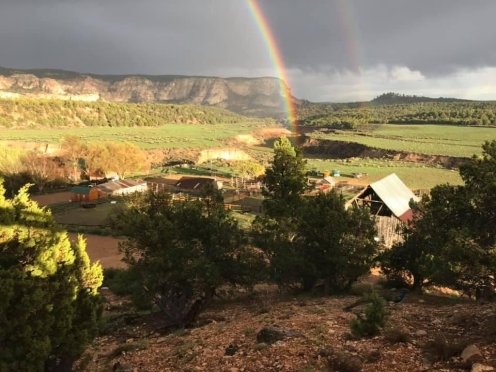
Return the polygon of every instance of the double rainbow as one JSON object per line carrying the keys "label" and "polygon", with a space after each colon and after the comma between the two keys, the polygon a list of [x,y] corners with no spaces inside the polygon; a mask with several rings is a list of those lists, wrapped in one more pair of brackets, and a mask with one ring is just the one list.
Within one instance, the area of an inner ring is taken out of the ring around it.
{"label": "double rainbow", "polygon": [[247,0],[248,7],[260,31],[266,45],[271,60],[276,70],[277,76],[279,78],[280,90],[283,100],[287,118],[291,130],[295,133],[297,132],[296,119],[296,109],[294,101],[291,94],[290,83],[287,75],[287,71],[279,48],[273,33],[265,16],[259,5],[257,0]]}

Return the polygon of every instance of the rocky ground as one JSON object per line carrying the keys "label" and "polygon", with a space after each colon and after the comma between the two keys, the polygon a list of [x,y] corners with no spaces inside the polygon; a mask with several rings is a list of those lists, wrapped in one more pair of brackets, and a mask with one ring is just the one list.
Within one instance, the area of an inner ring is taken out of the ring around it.
{"label": "rocky ground", "polygon": [[360,297],[354,296],[332,297],[291,296],[279,295],[270,291],[261,291],[234,299],[216,301],[203,315],[195,328],[173,331],[162,329],[157,314],[140,315],[133,311],[128,302],[106,290],[105,328],[102,335],[96,339],[79,361],[79,370],[94,371],[224,371],[232,372],[253,371],[433,371],[496,370],[496,304],[481,304],[438,296],[409,294],[404,302],[388,305],[390,315],[386,327],[380,335],[372,338],[356,339],[350,335],[350,321],[356,316],[341,309]]}

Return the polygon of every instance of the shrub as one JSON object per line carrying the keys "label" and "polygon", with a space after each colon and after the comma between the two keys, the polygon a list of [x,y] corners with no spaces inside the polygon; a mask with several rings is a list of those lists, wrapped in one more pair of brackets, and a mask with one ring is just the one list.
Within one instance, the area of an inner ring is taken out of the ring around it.
{"label": "shrub", "polygon": [[385,323],[387,315],[385,307],[385,300],[375,292],[373,292],[366,298],[369,302],[365,310],[365,316],[358,315],[358,318],[353,320],[351,323],[351,330],[353,335],[357,337],[368,337],[377,335]]}
{"label": "shrub", "polygon": [[410,341],[411,337],[410,333],[407,328],[401,327],[389,327],[385,329],[384,334],[385,339],[389,342],[393,344],[400,343],[407,343]]}

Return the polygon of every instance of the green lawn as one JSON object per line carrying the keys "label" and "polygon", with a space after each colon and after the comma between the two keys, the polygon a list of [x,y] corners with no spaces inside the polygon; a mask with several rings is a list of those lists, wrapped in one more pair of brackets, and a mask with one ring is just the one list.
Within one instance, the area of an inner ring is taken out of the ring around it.
{"label": "green lawn", "polygon": [[206,125],[194,124],[170,124],[158,127],[98,127],[43,129],[0,129],[0,141],[5,140],[33,142],[58,143],[63,136],[73,135],[78,136],[87,141],[125,141],[133,143],[144,149],[169,148],[205,148],[219,146],[225,140],[240,134],[248,134],[260,125],[250,123],[242,124],[210,124]]}
{"label": "green lawn", "polygon": [[384,124],[382,125],[369,125],[356,132],[344,131],[339,131],[335,133],[328,133],[314,132],[312,136],[325,139],[360,143],[372,147],[400,151],[420,153],[432,155],[441,155],[463,157],[469,157],[474,154],[481,154],[481,144],[485,141],[496,139],[496,128],[469,127],[440,125],[402,125]]}

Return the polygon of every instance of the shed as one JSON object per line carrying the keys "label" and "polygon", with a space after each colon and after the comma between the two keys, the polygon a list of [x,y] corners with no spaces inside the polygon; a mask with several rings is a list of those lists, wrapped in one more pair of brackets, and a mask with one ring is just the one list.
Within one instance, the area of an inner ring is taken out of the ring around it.
{"label": "shed", "polygon": [[401,224],[410,221],[413,216],[410,206],[410,200],[419,201],[419,199],[401,180],[397,175],[393,173],[376,182],[370,184],[351,200],[346,205],[355,205],[359,207],[368,207],[371,213],[376,219],[379,236],[385,242],[386,246],[390,246],[401,238],[396,228]]}
{"label": "shed", "polygon": [[130,194],[136,192],[143,192],[148,189],[146,181],[140,180],[127,179],[125,180],[115,180],[104,183],[97,186],[96,187],[100,196],[118,196]]}
{"label": "shed", "polygon": [[98,199],[99,195],[98,191],[95,187],[87,186],[75,186],[71,188],[71,201],[76,202],[88,202],[93,201]]}

